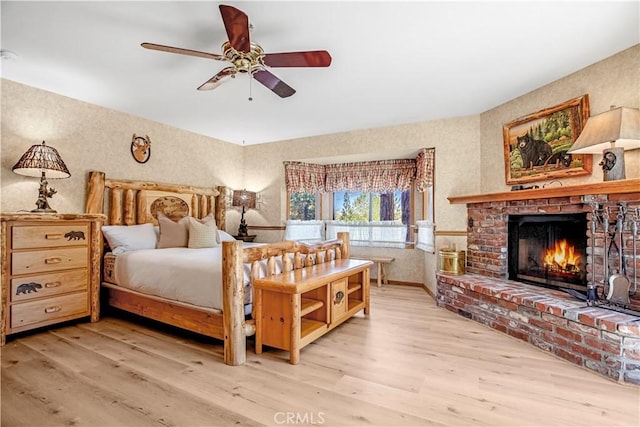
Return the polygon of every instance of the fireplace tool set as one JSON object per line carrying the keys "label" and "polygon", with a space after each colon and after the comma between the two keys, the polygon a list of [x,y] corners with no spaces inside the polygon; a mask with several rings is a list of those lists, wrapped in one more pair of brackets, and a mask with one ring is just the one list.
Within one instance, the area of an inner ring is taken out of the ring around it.
{"label": "fireplace tool set", "polygon": [[[591,239],[592,261],[592,279],[588,285],[586,301],[588,306],[598,305],[620,311],[620,309],[625,310],[630,304],[629,296],[635,295],[637,291],[637,258],[638,224],[640,220],[640,207],[629,208],[622,202],[615,207],[606,207],[602,208],[597,204],[592,204]],[[603,279],[601,284],[597,284],[595,263],[596,249],[596,233],[598,229],[599,224],[604,235],[603,254]],[[627,272],[625,257],[625,244],[623,235],[625,230],[630,230],[632,234],[633,268],[633,286]],[[617,259],[617,268],[611,264]]]}

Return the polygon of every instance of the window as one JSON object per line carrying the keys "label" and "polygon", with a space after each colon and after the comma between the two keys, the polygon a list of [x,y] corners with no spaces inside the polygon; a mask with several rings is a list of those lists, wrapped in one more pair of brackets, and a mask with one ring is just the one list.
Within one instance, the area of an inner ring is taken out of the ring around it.
{"label": "window", "polygon": [[351,192],[341,191],[333,193],[333,221],[327,221],[327,238],[335,238],[340,230],[349,232],[352,246],[403,247],[411,241],[410,226],[411,220],[411,190],[397,190],[390,192]]}
{"label": "window", "polygon": [[333,193],[333,219],[343,221],[400,221],[406,224],[410,221],[410,190],[403,191],[397,190],[393,192],[350,192],[342,191]]}
{"label": "window", "polygon": [[319,217],[319,194],[315,193],[288,193],[289,203],[288,219],[293,220],[300,220],[305,221],[314,220]]}
{"label": "window", "polygon": [[325,223],[321,220],[287,220],[286,223],[284,240],[292,240],[307,243],[316,243],[325,240]]}
{"label": "window", "polygon": [[295,193],[287,192],[288,200],[289,200],[284,240],[293,240],[308,243],[314,243],[325,240],[325,223],[321,220],[317,220],[320,216],[321,198],[319,193]]}
{"label": "window", "polygon": [[433,185],[428,185],[422,194],[424,198],[423,202],[424,208],[423,220],[416,221],[417,234],[415,247],[426,252],[435,253],[435,235],[434,212],[434,205],[433,201],[434,191]]}
{"label": "window", "polygon": [[424,218],[433,223],[433,194],[432,189],[435,155],[435,149],[422,148],[415,159],[380,160],[350,163],[317,164],[294,161],[284,161],[285,181],[289,199],[287,216],[291,231],[287,230],[286,234],[299,235],[303,230],[310,235],[312,230],[304,230],[304,222],[321,221],[326,225],[325,234],[326,239],[334,238],[338,231],[349,231],[352,244],[363,246],[404,247],[414,242],[414,199],[423,205],[422,212],[415,214],[419,218]]}

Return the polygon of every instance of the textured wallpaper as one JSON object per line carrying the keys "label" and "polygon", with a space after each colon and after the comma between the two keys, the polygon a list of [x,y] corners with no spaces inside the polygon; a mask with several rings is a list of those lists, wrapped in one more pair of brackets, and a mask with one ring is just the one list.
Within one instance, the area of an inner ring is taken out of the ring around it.
{"label": "textured wallpaper", "polygon": [[[370,157],[373,152],[384,158],[385,154],[392,155],[399,152],[416,154],[421,147],[436,147],[435,202],[435,220],[438,230],[466,230],[466,206],[449,204],[446,197],[450,195],[476,193],[480,191],[478,176],[480,175],[479,116],[472,116],[327,135],[245,147],[244,159],[245,183],[262,192],[265,203],[261,212],[248,212],[247,221],[252,224],[284,224],[286,212],[286,190],[283,177],[284,173],[283,160],[302,160],[310,162],[326,162],[328,157],[337,162]],[[388,268],[388,277],[395,281],[423,283],[425,262],[433,264],[433,255],[414,249],[353,248],[353,253],[357,255],[367,254],[392,256],[396,259]],[[421,203],[416,203],[416,209],[420,209]]]}
{"label": "textured wallpaper", "polygon": [[[259,209],[247,211],[246,218],[249,225],[284,225],[286,211],[283,160],[297,160],[327,162],[353,161],[374,156],[381,158],[398,152],[414,154],[422,147],[436,147],[435,204],[435,220],[438,232],[445,234],[436,238],[436,247],[453,246],[464,250],[466,241],[465,237],[447,236],[448,231],[466,231],[466,205],[450,205],[447,196],[509,191],[504,174],[502,125],[512,120],[587,93],[592,114],[604,112],[610,105],[640,107],[640,44],[632,48],[490,110],[470,116],[362,130],[242,147],[5,80],[1,80],[2,100],[2,159],[0,205],[3,212],[33,209],[37,197],[38,179],[15,175],[10,169],[27,148],[44,140],[58,150],[71,172],[71,178],[49,182],[59,191],[49,203],[60,212],[82,212],[84,207],[86,173],[90,170],[100,170],[115,178],[162,181],[201,186],[225,185],[259,192]],[[397,258],[388,270],[391,280],[424,284],[434,292],[437,255],[415,250],[356,248],[354,254],[385,254]],[[148,163],[139,164],[134,161],[129,151],[132,134],[150,135],[153,152]],[[640,178],[640,150],[626,152],[627,178]],[[597,164],[601,156],[595,155],[592,176],[562,180],[565,185],[602,181],[602,172]],[[276,241],[282,238],[282,231],[259,230],[258,241]],[[227,213],[227,231],[236,231],[240,215],[235,209]]]}
{"label": "textured wallpaper", "polygon": [[[2,79],[2,134],[1,207],[3,212],[34,209],[38,191],[38,179],[17,175],[10,169],[29,147],[45,140],[47,144],[57,149],[71,173],[70,179],[49,179],[49,184],[59,192],[49,201],[52,208],[62,213],[84,211],[87,173],[91,170],[105,171],[108,178],[146,180],[203,186],[226,185],[233,188],[242,187],[242,147],[178,129],[162,124]],[[129,151],[133,133],[140,135],[148,135],[151,141],[151,157],[145,164],[136,163]]]}
{"label": "textured wallpaper", "polygon": [[[502,125],[513,120],[556,105],[573,98],[588,94],[591,116],[609,110],[610,105],[640,108],[640,44],[620,53],[574,73],[481,114],[481,144],[483,148],[481,153],[482,171],[481,178],[482,193],[508,191],[510,187],[505,184],[505,172],[502,154],[503,148]],[[593,182],[601,182],[603,178],[601,167],[597,166],[603,155],[593,155],[593,173],[587,176],[559,180],[565,185],[574,185]],[[640,150],[625,152],[626,178],[640,178]],[[544,181],[535,184],[545,185]]]}

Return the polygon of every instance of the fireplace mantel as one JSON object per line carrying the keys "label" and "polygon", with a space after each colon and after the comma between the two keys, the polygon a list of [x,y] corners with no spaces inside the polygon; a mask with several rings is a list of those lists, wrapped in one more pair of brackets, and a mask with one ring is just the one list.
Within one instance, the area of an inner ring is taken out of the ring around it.
{"label": "fireplace mantel", "polygon": [[473,195],[453,196],[448,197],[450,204],[463,204],[506,201],[524,200],[589,195],[611,194],[640,193],[640,179],[627,179],[622,180],[583,184],[579,185],[551,187],[535,189]]}

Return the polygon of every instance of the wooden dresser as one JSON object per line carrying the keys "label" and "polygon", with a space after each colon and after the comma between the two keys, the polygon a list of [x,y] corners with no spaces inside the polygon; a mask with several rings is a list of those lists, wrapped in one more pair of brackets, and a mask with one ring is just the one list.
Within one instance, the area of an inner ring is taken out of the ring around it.
{"label": "wooden dresser", "polygon": [[3,346],[7,335],[83,317],[89,317],[93,323],[99,319],[99,297],[101,228],[106,216],[99,214],[60,214],[2,213],[0,217],[2,243],[1,278],[1,319],[0,342]]}

